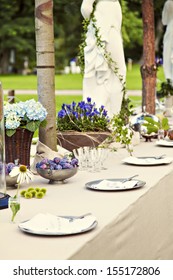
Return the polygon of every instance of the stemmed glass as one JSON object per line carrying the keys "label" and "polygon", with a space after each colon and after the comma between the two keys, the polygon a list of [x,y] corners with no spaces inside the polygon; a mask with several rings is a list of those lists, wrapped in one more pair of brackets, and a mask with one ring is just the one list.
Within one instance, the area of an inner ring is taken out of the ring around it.
{"label": "stemmed glass", "polygon": [[100,165],[100,169],[102,170],[106,170],[107,168],[103,165],[105,164],[105,160],[108,156],[108,154],[109,150],[105,148],[99,148],[98,146],[98,156]]}
{"label": "stemmed glass", "polygon": [[81,147],[77,149],[73,149],[73,153],[74,155],[78,160],[79,166],[79,170],[86,170],[86,164],[85,155],[83,147]]}
{"label": "stemmed glass", "polygon": [[89,167],[89,171],[92,172],[96,172],[100,170],[99,160],[99,156],[98,149],[94,147],[90,147],[89,149],[89,153],[90,163],[91,163]]}

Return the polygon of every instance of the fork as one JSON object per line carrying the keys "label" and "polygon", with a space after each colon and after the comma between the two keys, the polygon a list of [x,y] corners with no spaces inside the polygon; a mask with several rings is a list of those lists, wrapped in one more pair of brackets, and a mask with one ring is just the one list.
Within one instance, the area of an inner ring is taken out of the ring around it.
{"label": "fork", "polygon": [[138,174],[136,175],[134,175],[123,180],[122,179],[122,183],[129,181],[138,176],[140,176]]}
{"label": "fork", "polygon": [[87,216],[92,215],[92,213],[88,213],[78,216],[59,216],[61,217],[69,219],[69,222],[73,222],[71,221],[78,219],[82,219],[86,217]]}
{"label": "fork", "polygon": [[164,153],[163,155],[154,157],[156,159],[161,159],[166,156]]}

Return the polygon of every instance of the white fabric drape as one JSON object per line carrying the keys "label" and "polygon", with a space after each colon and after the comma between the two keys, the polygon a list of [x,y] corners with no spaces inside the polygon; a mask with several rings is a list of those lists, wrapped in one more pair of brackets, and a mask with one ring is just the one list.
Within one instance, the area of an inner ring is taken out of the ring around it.
{"label": "white fabric drape", "polygon": [[163,25],[166,25],[166,31],[164,35],[163,46],[163,65],[165,77],[167,79],[169,79],[173,81],[173,1],[171,0],[165,2],[162,13],[162,21]]}
{"label": "white fabric drape", "polygon": [[[108,115],[111,117],[119,112],[121,107],[122,99],[123,96],[122,91],[122,85],[119,79],[111,69],[104,58],[103,52],[103,48],[98,48],[96,44],[95,31],[93,27],[91,21],[88,28],[86,42],[86,46],[84,50],[85,62],[85,66],[83,84],[83,98],[85,101],[87,97],[91,97],[98,107],[104,105],[108,112]],[[122,16],[121,7],[118,1],[105,1],[101,0],[97,2],[95,13],[96,24],[99,29],[100,34],[101,38],[112,58],[117,64],[119,74],[123,77],[124,81],[126,77],[126,67],[125,63],[123,46],[121,34],[121,30]],[[93,9],[94,0],[83,0],[81,8],[81,12],[84,18],[89,18],[90,15]]]}

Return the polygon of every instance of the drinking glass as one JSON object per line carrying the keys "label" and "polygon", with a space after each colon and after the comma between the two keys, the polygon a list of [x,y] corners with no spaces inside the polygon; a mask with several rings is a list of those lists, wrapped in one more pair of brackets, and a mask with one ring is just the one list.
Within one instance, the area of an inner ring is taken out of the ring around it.
{"label": "drinking glass", "polygon": [[79,147],[81,148],[75,149],[73,151],[74,156],[78,159],[79,169],[80,170],[86,170],[86,164],[85,155],[83,147]]}
{"label": "drinking glass", "polygon": [[105,148],[98,148],[98,154],[100,166],[101,171],[102,170],[106,170],[108,168],[106,167],[105,166],[105,160],[107,159],[109,150]]}
{"label": "drinking glass", "polygon": [[164,130],[163,129],[159,129],[158,132],[158,140],[163,140],[164,138]]}

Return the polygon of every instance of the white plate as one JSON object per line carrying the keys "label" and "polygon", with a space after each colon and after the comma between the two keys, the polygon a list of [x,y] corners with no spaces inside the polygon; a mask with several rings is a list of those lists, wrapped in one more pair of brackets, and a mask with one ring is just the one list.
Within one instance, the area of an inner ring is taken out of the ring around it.
{"label": "white plate", "polygon": [[173,141],[171,140],[158,140],[160,141],[156,141],[156,145],[168,147],[173,147]]}
{"label": "white plate", "polygon": [[[84,185],[88,188],[93,190],[106,191],[122,191],[134,189],[142,187],[146,184],[146,182],[138,180],[133,180],[133,178],[130,182],[133,184],[125,184],[128,182],[122,184],[123,180],[127,179],[125,178],[121,178],[119,179],[115,179],[97,180],[88,182]],[[105,184],[101,185],[102,181],[103,183],[105,180]],[[109,182],[111,184],[106,184]]]}
{"label": "white plate", "polygon": [[[69,229],[67,232],[65,229],[63,233],[63,228],[59,231],[60,230],[55,231],[47,230],[48,231],[40,230],[35,230],[27,227],[27,224],[25,228],[25,223],[26,223],[30,220],[27,220],[18,225],[19,229],[24,232],[27,233],[35,235],[39,235],[56,236],[64,236],[69,235],[80,234],[89,231],[93,229],[97,226],[98,222],[95,220],[92,221],[90,225],[85,226],[81,226],[81,228],[75,231],[73,229],[70,233]],[[79,220],[77,216],[57,216],[57,218],[64,218],[70,221],[69,222],[71,225],[73,222],[74,221]]]}
{"label": "white plate", "polygon": [[132,156],[128,157],[122,160],[123,163],[125,163],[133,165],[149,166],[169,164],[173,161],[173,158],[169,157],[167,157],[159,159],[156,158],[151,156],[152,157],[135,157]]}

